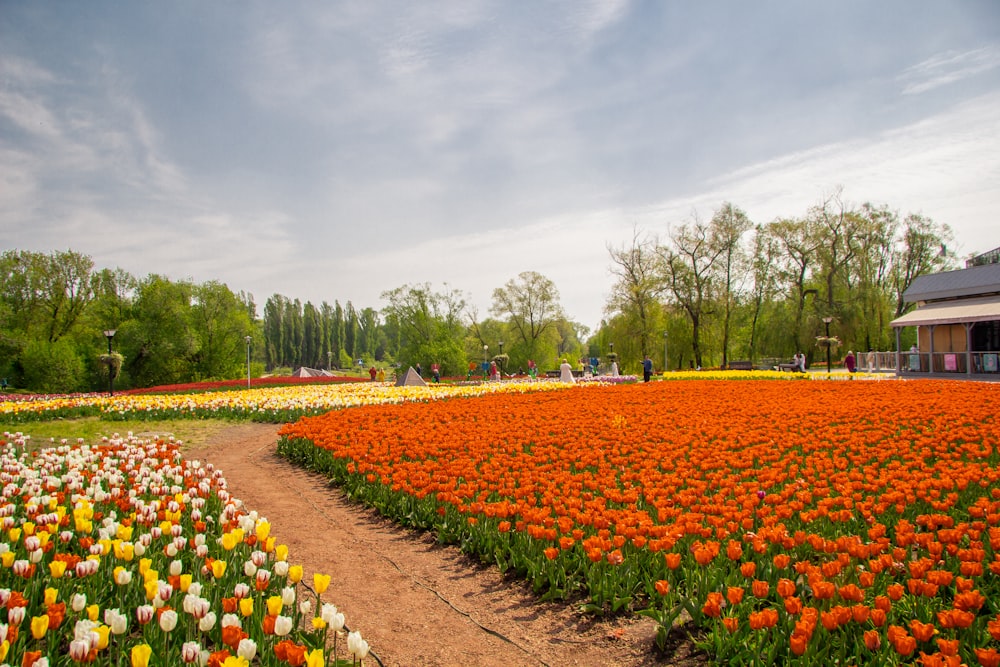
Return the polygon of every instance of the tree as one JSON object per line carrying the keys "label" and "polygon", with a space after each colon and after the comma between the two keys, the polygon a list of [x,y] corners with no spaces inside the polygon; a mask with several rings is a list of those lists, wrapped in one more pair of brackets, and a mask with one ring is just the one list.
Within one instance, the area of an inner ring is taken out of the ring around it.
{"label": "tree", "polygon": [[191,309],[191,331],[196,340],[193,371],[196,379],[231,379],[242,376],[245,372],[245,337],[252,334],[253,328],[246,306],[227,286],[216,281],[210,281],[193,287],[193,305]]}
{"label": "tree", "polygon": [[442,374],[451,375],[465,372],[466,360],[462,345],[465,328],[461,323],[466,302],[460,291],[434,292],[428,282],[420,285],[405,285],[380,295],[389,302],[383,312],[387,322],[391,322],[395,328],[399,339],[399,350],[397,358],[406,367],[422,363],[425,367],[432,363],[440,364]]}
{"label": "tree", "polygon": [[794,351],[806,350],[811,360],[812,347],[804,345],[803,320],[807,295],[816,293],[815,289],[807,285],[812,276],[812,268],[817,262],[816,254],[821,242],[815,230],[815,225],[808,220],[798,219],[780,219],[769,224],[768,231],[774,237],[781,248],[783,257],[780,265],[779,278],[783,287],[788,288],[794,310],[794,324],[791,330],[786,326],[782,329],[791,334],[787,339]]}
{"label": "tree", "polygon": [[191,310],[194,288],[190,282],[173,282],[163,276],[151,275],[139,283],[132,319],[123,323],[115,339],[119,349],[125,357],[125,368],[134,386],[144,387],[185,382],[193,379],[192,365],[198,346],[198,338],[191,326]]}
{"label": "tree", "polygon": [[944,270],[953,267],[955,260],[954,253],[948,249],[948,244],[953,242],[953,233],[947,225],[937,225],[932,219],[916,214],[910,214],[905,218],[903,234],[900,240],[902,246],[894,255],[892,278],[895,295],[895,317],[901,316],[906,309],[903,293],[917,276]]}
{"label": "tree", "polygon": [[540,357],[541,349],[540,342],[546,334],[554,329],[558,320],[564,316],[559,301],[559,294],[553,282],[539,273],[529,271],[520,273],[516,278],[508,281],[504,286],[493,291],[490,313],[507,323],[517,342],[523,344],[526,357],[537,361]]}
{"label": "tree", "polygon": [[[638,341],[638,348],[635,352],[640,360],[651,353],[652,341],[655,331],[662,330],[661,309],[657,300],[665,286],[662,275],[658,271],[658,262],[655,238],[641,237],[634,229],[631,247],[607,248],[612,261],[611,272],[615,279],[605,310],[609,314],[620,313],[625,336]],[[622,347],[621,352],[625,353],[626,349]]]}
{"label": "tree", "polygon": [[734,284],[737,276],[746,276],[746,256],[741,245],[743,235],[753,226],[743,211],[727,202],[712,216],[710,237],[711,245],[719,258],[718,265],[720,292],[723,312],[722,325],[722,368],[728,364],[732,314],[737,304],[737,298],[742,286]]}
{"label": "tree", "polygon": [[712,282],[715,265],[722,251],[712,243],[710,227],[697,219],[674,229],[670,235],[670,244],[660,248],[667,287],[674,300],[683,308],[692,326],[692,347],[695,363],[698,367],[702,366],[701,336],[705,315],[711,312]]}

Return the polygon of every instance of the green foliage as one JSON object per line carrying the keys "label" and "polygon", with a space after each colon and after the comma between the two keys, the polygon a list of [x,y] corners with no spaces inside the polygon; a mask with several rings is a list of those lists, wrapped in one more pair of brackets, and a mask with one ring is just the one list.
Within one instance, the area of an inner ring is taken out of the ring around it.
{"label": "green foliage", "polygon": [[23,378],[25,385],[37,391],[47,393],[68,393],[83,390],[85,368],[84,364],[71,344],[66,341],[49,342],[40,340],[29,342],[22,354],[20,360],[23,371]]}

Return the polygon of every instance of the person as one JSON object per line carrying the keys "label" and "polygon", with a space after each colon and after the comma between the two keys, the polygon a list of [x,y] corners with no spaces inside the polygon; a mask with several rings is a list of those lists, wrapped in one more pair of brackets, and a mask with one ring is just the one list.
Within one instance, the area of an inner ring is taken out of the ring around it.
{"label": "person", "polygon": [[642,364],[643,368],[643,374],[644,382],[649,382],[652,375],[653,365],[650,357],[646,355]]}
{"label": "person", "polygon": [[574,377],[572,373],[572,368],[566,359],[563,359],[560,368],[560,381],[567,383],[575,383]]}
{"label": "person", "polygon": [[371,366],[369,370],[370,379],[372,382],[376,381],[377,370],[376,370],[375,366]]}
{"label": "person", "polygon": [[619,371],[617,361],[612,361],[610,372],[611,377],[619,377]]}
{"label": "person", "polygon": [[378,373],[378,381],[380,382],[384,382],[385,380],[385,369],[383,368],[379,368]]}
{"label": "person", "polygon": [[799,371],[805,373],[806,371],[806,358],[803,352],[799,352],[796,357],[797,367]]}
{"label": "person", "polygon": [[422,368],[419,362],[415,365],[415,370],[418,375],[422,377]]}
{"label": "person", "polygon": [[500,380],[499,370],[497,365],[495,361],[490,361],[490,376],[492,380],[496,381]]}
{"label": "person", "polygon": [[856,370],[856,360],[853,351],[848,351],[848,352],[844,360],[844,364],[849,373],[854,373]]}
{"label": "person", "polygon": [[876,353],[870,349],[867,354],[867,370],[870,372],[876,370]]}
{"label": "person", "polygon": [[528,373],[531,378],[534,379],[537,377],[537,369],[536,365],[534,361],[529,359],[527,363],[528,367]]}
{"label": "person", "polygon": [[440,369],[439,364],[435,363],[432,366],[432,372],[433,382],[438,383],[440,382]]}

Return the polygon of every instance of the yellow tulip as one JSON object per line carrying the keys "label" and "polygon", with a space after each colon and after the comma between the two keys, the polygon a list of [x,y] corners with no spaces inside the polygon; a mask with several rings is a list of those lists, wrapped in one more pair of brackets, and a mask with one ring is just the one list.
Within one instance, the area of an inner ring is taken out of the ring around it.
{"label": "yellow tulip", "polygon": [[160,522],[159,526],[162,532],[167,535],[170,535],[171,533],[172,522],[167,520]]}
{"label": "yellow tulip", "polygon": [[249,667],[249,662],[244,658],[240,656],[228,656],[222,663],[222,667]]}
{"label": "yellow tulip", "polygon": [[[97,647],[100,651],[106,649],[109,644],[109,637],[111,630],[109,626],[101,624],[95,627],[93,631],[97,633],[99,637]],[[90,620],[97,620],[95,617]]]}
{"label": "yellow tulip", "polygon": [[102,548],[102,555],[107,555],[110,553],[112,546],[112,542],[107,539],[102,539],[97,542]]}
{"label": "yellow tulip", "polygon": [[150,581],[146,581],[144,584],[145,595],[147,600],[151,601],[158,597],[159,587],[158,581],[154,579],[155,580]]}
{"label": "yellow tulip", "polygon": [[283,544],[275,546],[275,556],[277,561],[286,561],[288,554],[288,546]]}
{"label": "yellow tulip", "polygon": [[222,536],[222,546],[227,551],[231,551],[243,540],[236,534],[236,530],[232,532],[226,533]]}
{"label": "yellow tulip", "polygon": [[253,613],[254,602],[253,598],[244,598],[239,600],[239,606],[241,614],[245,617],[250,617]]}
{"label": "yellow tulip", "polygon": [[28,536],[34,535],[36,526],[33,522],[26,522],[22,524],[22,528],[25,535]]}
{"label": "yellow tulip", "polygon": [[151,559],[147,558],[141,558],[139,565],[139,571],[140,575],[144,575],[146,571],[150,569],[152,565]]}
{"label": "yellow tulip", "polygon": [[89,620],[93,621],[97,621],[99,617],[100,608],[98,604],[92,604],[86,607],[86,612]]}
{"label": "yellow tulip", "polygon": [[[39,540],[40,546],[43,550],[48,543],[51,536],[51,532],[42,532],[37,535]],[[58,527],[56,524],[50,524],[53,526]]]}
{"label": "yellow tulip", "polygon": [[158,581],[159,577],[158,574],[158,570],[148,569],[142,573],[144,582],[148,582],[153,581],[153,582]]}
{"label": "yellow tulip", "polygon": [[22,531],[20,527],[12,528],[8,531],[9,542],[13,543],[18,542],[21,535]]}
{"label": "yellow tulip", "polygon": [[12,567],[12,565],[15,559],[15,553],[11,551],[0,554],[0,562],[2,562],[3,567],[8,568]]}
{"label": "yellow tulip", "polygon": [[185,593],[187,592],[192,582],[192,574],[181,574],[179,578],[180,584],[180,590]]}
{"label": "yellow tulip", "polygon": [[322,649],[315,649],[309,653],[306,659],[306,667],[324,667],[325,663]]}
{"label": "yellow tulip", "polygon": [[263,543],[263,549],[266,553],[270,553],[274,551],[276,542],[275,538],[273,536],[269,536]]}
{"label": "yellow tulip", "polygon": [[0,646],[0,660],[5,660],[9,651],[10,646],[10,642],[5,639]]}
{"label": "yellow tulip", "polygon": [[315,572],[313,579],[314,583],[314,588],[317,594],[323,594],[329,586],[331,579],[330,575],[323,575]]}
{"label": "yellow tulip", "polygon": [[54,604],[57,602],[59,593],[58,589],[52,588],[46,588],[44,591],[44,602],[46,606]]}
{"label": "yellow tulip", "polygon": [[33,617],[30,624],[31,633],[34,638],[40,640],[46,635],[49,625],[49,616],[47,615],[37,616]]}
{"label": "yellow tulip", "polygon": [[212,571],[213,575],[216,579],[220,579],[224,574],[226,570],[227,562],[223,560],[214,560],[212,563]]}
{"label": "yellow tulip", "polygon": [[64,561],[51,561],[49,564],[50,573],[53,579],[58,579],[62,578],[65,573],[67,563]]}
{"label": "yellow tulip", "polygon": [[312,625],[314,629],[319,630],[325,628],[327,624],[322,617],[314,617],[312,620]]}
{"label": "yellow tulip", "polygon": [[281,596],[270,596],[267,601],[267,613],[271,616],[276,616],[281,613],[283,606],[283,602]]}
{"label": "yellow tulip", "polygon": [[257,539],[262,542],[268,538],[271,526],[269,522],[265,520],[261,520],[257,522],[255,527],[255,531]]}
{"label": "yellow tulip", "polygon": [[148,667],[150,657],[152,653],[152,648],[147,644],[140,644],[132,648],[131,655],[131,663],[132,667]]}
{"label": "yellow tulip", "polygon": [[131,541],[133,532],[133,526],[126,526],[119,524],[117,529],[116,536],[120,539],[126,541]]}
{"label": "yellow tulip", "polygon": [[297,583],[302,580],[303,574],[303,567],[300,565],[293,565],[289,567],[288,575],[288,579],[293,583]]}

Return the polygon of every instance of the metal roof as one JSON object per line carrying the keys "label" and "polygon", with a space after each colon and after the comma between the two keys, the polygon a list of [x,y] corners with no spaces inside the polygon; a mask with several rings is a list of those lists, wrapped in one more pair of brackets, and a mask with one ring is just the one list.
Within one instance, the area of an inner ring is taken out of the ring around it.
{"label": "metal roof", "polygon": [[894,320],[890,323],[892,327],[917,326],[952,323],[967,323],[1000,320],[1000,295],[997,296],[936,302],[930,303],[914,310]]}
{"label": "metal roof", "polygon": [[919,276],[914,279],[903,295],[904,301],[908,303],[965,297],[973,297],[987,294],[1000,293],[1000,264],[987,264],[969,268]]}

